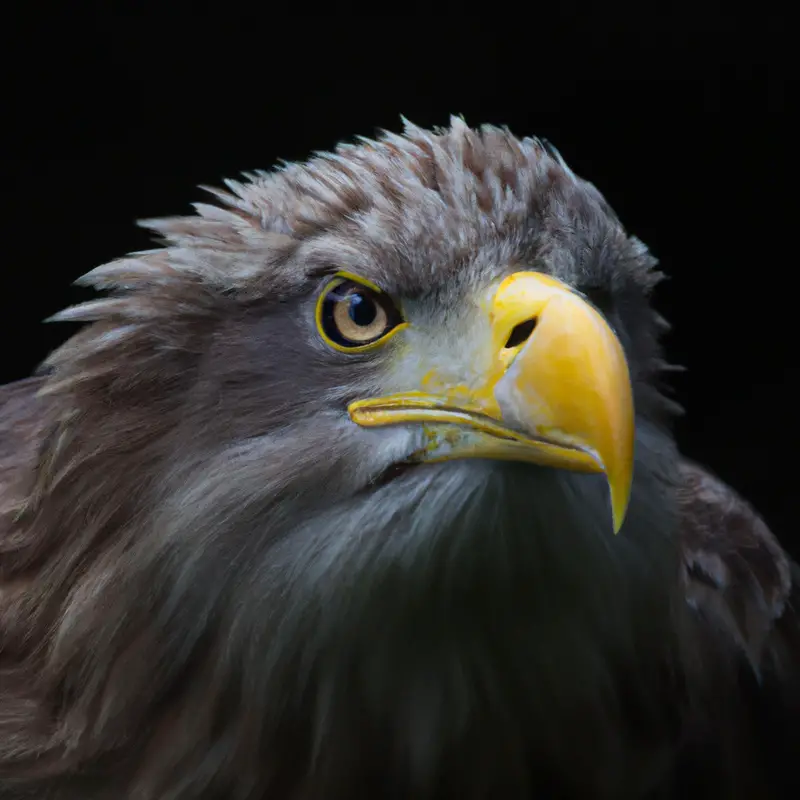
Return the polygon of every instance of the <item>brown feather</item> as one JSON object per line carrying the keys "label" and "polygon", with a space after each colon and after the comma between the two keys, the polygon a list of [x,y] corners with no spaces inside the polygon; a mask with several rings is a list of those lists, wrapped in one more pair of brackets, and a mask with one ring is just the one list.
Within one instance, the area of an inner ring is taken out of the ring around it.
{"label": "brown feather", "polygon": [[763,666],[785,672],[780,655],[785,650],[791,631],[794,610],[791,600],[798,587],[793,582],[793,566],[788,556],[764,522],[734,490],[694,463],[684,460],[681,465],[682,484],[678,494],[682,520],[681,537],[683,555],[681,577],[689,603],[722,629],[734,640],[759,674]]}
{"label": "brown feather", "polygon": [[[750,682],[745,668],[733,688],[739,695],[739,704],[731,717],[729,708],[720,708],[723,730],[733,731],[740,739],[734,752],[758,752],[757,767],[764,777],[752,797],[800,797],[800,777],[794,765],[800,752],[800,571],[759,515],[732,488],[705,469],[686,459],[680,464],[681,484],[677,494],[681,513],[681,558],[680,579],[689,605],[698,614],[709,639],[719,643],[723,657],[734,663],[730,650],[741,652],[755,680]],[[716,690],[723,698],[725,693],[713,684],[716,672],[701,661],[698,680],[712,697]],[[701,723],[695,736],[709,736],[708,723]]]}

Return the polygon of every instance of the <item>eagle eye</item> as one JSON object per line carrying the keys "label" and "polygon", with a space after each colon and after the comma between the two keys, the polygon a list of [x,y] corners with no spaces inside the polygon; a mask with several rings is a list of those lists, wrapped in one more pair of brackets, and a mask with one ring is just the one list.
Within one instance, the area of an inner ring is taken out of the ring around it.
{"label": "eagle eye", "polygon": [[393,333],[404,325],[403,318],[390,298],[377,288],[345,273],[338,273],[324,288],[317,303],[316,318],[318,330],[326,343],[338,350],[346,352],[361,351],[380,345]]}

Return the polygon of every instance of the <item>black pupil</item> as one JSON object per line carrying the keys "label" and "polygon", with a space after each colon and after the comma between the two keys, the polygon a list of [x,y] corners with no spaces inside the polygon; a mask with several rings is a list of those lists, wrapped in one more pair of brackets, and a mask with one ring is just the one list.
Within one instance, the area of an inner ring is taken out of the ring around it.
{"label": "black pupil", "polygon": [[377,309],[373,300],[363,294],[355,292],[350,296],[349,305],[349,316],[353,323],[360,327],[367,327],[374,322],[377,315]]}

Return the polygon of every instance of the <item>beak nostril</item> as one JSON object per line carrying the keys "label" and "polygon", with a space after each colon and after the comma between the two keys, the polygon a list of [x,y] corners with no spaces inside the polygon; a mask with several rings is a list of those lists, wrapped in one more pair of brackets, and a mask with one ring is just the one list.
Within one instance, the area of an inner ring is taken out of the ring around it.
{"label": "beak nostril", "polygon": [[523,322],[518,324],[513,328],[505,345],[505,349],[516,347],[524,343],[531,335],[537,323],[537,319],[533,317]]}

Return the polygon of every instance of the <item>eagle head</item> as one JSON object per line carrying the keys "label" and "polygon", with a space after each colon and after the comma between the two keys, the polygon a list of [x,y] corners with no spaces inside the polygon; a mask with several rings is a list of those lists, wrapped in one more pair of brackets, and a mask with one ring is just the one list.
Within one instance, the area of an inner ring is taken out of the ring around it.
{"label": "eagle head", "polygon": [[658,391],[660,319],[648,302],[659,275],[644,245],[628,234],[597,190],[572,172],[551,146],[492,127],[473,130],[456,118],[448,129],[387,134],[210,190],[219,202],[195,204],[196,216],[145,221],[163,240],[160,247],[98,267],[81,280],[107,294],[57,315],[60,320],[90,322],[48,359],[41,402],[47,405],[47,436],[2,567],[7,573],[39,575],[14,604],[15,648],[30,655],[36,641],[42,736],[32,768],[45,774],[52,762],[95,777],[110,763],[140,798],[523,796],[553,773],[612,796],[663,753],[650,745],[670,723],[658,694],[668,680],[675,566],[674,447],[667,423],[671,406]]}

